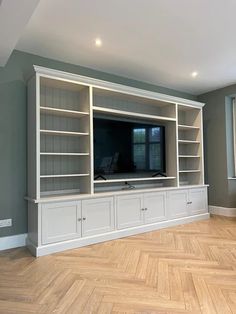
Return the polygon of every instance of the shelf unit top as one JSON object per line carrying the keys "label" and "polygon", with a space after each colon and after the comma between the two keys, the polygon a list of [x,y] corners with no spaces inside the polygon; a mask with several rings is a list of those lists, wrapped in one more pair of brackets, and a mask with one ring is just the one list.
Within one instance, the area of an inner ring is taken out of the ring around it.
{"label": "shelf unit top", "polygon": [[141,119],[146,119],[158,121],[162,120],[165,121],[176,121],[176,118],[172,118],[163,116],[157,116],[148,114],[138,113],[131,112],[122,110],[113,109],[102,107],[97,106],[93,106],[93,110],[96,112],[105,113],[103,114],[108,114],[116,116],[124,116],[133,117]]}
{"label": "shelf unit top", "polygon": [[197,101],[191,100],[169,95],[136,88],[119,84],[83,76],[76,74],[48,68],[43,67],[34,65],[34,69],[37,75],[44,78],[59,80],[70,83],[81,84],[79,85],[89,86],[93,87],[127,94],[156,100],[164,101],[185,106],[195,107],[202,108],[205,104]]}
{"label": "shelf unit top", "polygon": [[90,113],[84,112],[83,112],[72,110],[62,109],[50,107],[47,107],[41,106],[40,109],[41,112],[54,115],[68,117],[79,117],[88,116],[89,114]]}

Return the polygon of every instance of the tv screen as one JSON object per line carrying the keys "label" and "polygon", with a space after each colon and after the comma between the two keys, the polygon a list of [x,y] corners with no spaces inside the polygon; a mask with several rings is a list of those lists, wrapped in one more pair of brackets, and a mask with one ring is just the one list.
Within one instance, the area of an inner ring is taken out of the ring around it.
{"label": "tv screen", "polygon": [[111,118],[101,118],[95,117],[93,122],[94,126],[94,169],[95,175],[103,174],[128,173],[146,173],[150,176],[158,172],[165,173],[165,130],[164,126],[153,124],[109,119]]}

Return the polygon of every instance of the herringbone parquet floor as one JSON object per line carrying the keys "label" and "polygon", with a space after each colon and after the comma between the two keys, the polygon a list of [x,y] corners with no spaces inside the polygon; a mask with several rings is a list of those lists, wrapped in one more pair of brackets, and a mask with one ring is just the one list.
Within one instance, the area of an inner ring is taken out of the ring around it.
{"label": "herringbone parquet floor", "polygon": [[222,314],[231,313],[236,313],[236,219],[222,218],[216,216],[208,220],[152,232],[69,251],[35,259],[23,248],[0,252],[0,313],[74,313],[78,314],[96,313],[100,314],[113,313],[165,314],[176,313],[218,313]]}

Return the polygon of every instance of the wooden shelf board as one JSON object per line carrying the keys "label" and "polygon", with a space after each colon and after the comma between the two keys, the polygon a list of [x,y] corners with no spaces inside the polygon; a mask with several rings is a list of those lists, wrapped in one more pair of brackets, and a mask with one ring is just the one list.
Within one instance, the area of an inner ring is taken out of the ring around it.
{"label": "wooden shelf board", "polygon": [[72,110],[62,109],[50,107],[46,107],[42,106],[40,107],[40,111],[46,113],[60,116],[75,117],[79,117],[88,116],[89,114],[90,113],[84,112],[83,112]]}
{"label": "wooden shelf board", "polygon": [[89,135],[89,133],[77,132],[66,131],[50,130],[42,130],[41,128],[40,133],[50,135],[51,135],[68,136],[66,135],[70,136],[85,136]]}
{"label": "wooden shelf board", "polygon": [[172,180],[176,178],[177,177],[147,177],[143,178],[126,178],[118,179],[98,180],[94,180],[94,184],[103,184],[125,182],[129,182],[146,181],[163,180]]}
{"label": "wooden shelf board", "polygon": [[200,155],[179,155],[179,158],[200,158]]}
{"label": "wooden shelf board", "polygon": [[200,144],[200,141],[185,140],[179,140],[177,141],[181,144]]}
{"label": "wooden shelf board", "polygon": [[89,174],[87,173],[83,174],[69,174],[53,175],[40,175],[40,178],[53,178],[68,177],[82,177],[89,176]]}
{"label": "wooden shelf board", "polygon": [[89,156],[89,153],[62,153],[46,152],[41,152],[40,155],[45,156]]}
{"label": "wooden shelf board", "polygon": [[179,170],[179,173],[190,173],[201,172],[201,170]]}
{"label": "wooden shelf board", "polygon": [[167,117],[161,116],[157,116],[148,114],[136,113],[132,112],[113,109],[103,107],[93,106],[93,110],[97,112],[105,113],[114,115],[118,116],[122,115],[127,117],[134,117],[138,118],[147,119],[158,121],[162,120],[165,121],[176,121],[176,118]]}
{"label": "wooden shelf board", "polygon": [[179,124],[178,127],[179,130],[186,130],[190,129],[191,131],[191,129],[195,130],[199,130],[200,128],[196,126],[185,125]]}

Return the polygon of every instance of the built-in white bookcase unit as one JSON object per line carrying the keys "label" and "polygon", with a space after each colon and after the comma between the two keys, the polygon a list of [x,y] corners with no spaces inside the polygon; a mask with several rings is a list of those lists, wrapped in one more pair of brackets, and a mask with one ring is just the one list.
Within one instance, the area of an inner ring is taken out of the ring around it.
{"label": "built-in white bookcase unit", "polygon": [[[162,227],[208,217],[207,206],[207,188],[204,184],[202,117],[202,103],[170,96],[63,72],[35,66],[35,72],[28,84],[28,194],[26,198],[28,202],[29,232],[27,242],[28,246],[34,255],[38,256],[66,249],[121,237]],[[106,117],[117,120],[155,124],[165,127],[165,152],[166,176],[136,175],[132,174],[122,175],[115,173],[106,180],[94,179],[93,117]]]}

